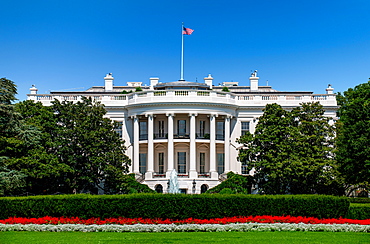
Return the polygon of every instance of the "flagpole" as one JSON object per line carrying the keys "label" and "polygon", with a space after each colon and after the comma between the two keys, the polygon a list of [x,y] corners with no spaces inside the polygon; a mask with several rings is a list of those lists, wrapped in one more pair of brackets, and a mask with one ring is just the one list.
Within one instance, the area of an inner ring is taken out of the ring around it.
{"label": "flagpole", "polygon": [[182,23],[181,33],[182,37],[181,53],[181,67],[180,76],[180,80],[184,80],[184,36],[183,32],[184,28],[184,23]]}

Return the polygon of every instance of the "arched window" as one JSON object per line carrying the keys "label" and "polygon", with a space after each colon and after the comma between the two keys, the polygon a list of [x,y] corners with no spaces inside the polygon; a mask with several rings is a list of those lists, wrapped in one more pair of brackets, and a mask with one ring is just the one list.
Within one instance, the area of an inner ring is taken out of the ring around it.
{"label": "arched window", "polygon": [[202,184],[204,185],[201,185],[201,193],[205,193],[208,189],[208,186],[206,184]]}
{"label": "arched window", "polygon": [[158,193],[163,193],[163,186],[160,184],[159,184],[155,186],[155,191]]}

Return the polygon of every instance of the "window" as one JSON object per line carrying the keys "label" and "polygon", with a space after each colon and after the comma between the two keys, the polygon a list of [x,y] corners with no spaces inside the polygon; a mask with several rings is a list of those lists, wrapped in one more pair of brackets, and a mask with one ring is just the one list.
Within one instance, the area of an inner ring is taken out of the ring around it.
{"label": "window", "polygon": [[165,138],[164,125],[164,121],[159,121],[159,133],[158,137],[161,138]]}
{"label": "window", "polygon": [[204,185],[201,185],[201,193],[205,193],[208,189],[208,186],[206,184],[202,184]]}
{"label": "window", "polygon": [[250,124],[250,122],[241,122],[241,136],[243,136],[247,133],[245,132],[249,132]]}
{"label": "window", "polygon": [[181,174],[186,174],[186,152],[178,152],[178,173]]}
{"label": "window", "polygon": [[147,158],[147,154],[145,153],[140,153],[139,156],[139,171],[142,175],[143,174],[146,172]]}
{"label": "window", "polygon": [[199,159],[200,165],[200,172],[198,173],[203,174],[205,173],[205,153],[200,153],[200,161]]}
{"label": "window", "polygon": [[241,166],[242,175],[243,174],[249,174],[249,171],[247,170],[247,166],[246,162],[243,162]]}
{"label": "window", "polygon": [[155,186],[155,191],[158,193],[163,193],[163,186],[159,184]]}
{"label": "window", "polygon": [[164,173],[164,153],[162,152],[158,154],[158,158],[159,172],[157,173],[162,174]]}
{"label": "window", "polygon": [[114,131],[118,134],[121,139],[122,137],[122,130],[123,122],[116,122],[115,125]]}
{"label": "window", "polygon": [[218,153],[217,156],[217,170],[218,174],[220,174],[224,173],[224,153]]}
{"label": "window", "polygon": [[200,121],[200,127],[199,134],[200,138],[203,138],[205,133],[205,121]]}
{"label": "window", "polygon": [[216,127],[216,140],[224,140],[224,132],[225,134],[224,127],[224,122],[222,121],[218,121]]}
{"label": "window", "polygon": [[178,136],[185,136],[186,134],[186,120],[178,120]]}
{"label": "window", "polygon": [[142,140],[147,140],[148,138],[147,126],[147,122],[145,121],[140,121],[139,126],[139,139]]}

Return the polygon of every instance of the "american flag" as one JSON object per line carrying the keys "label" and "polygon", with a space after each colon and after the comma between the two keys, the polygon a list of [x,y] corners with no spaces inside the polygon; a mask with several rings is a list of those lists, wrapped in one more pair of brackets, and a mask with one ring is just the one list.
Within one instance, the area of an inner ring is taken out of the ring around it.
{"label": "american flag", "polygon": [[182,34],[185,35],[191,35],[192,34],[194,30],[192,29],[183,27],[183,31]]}

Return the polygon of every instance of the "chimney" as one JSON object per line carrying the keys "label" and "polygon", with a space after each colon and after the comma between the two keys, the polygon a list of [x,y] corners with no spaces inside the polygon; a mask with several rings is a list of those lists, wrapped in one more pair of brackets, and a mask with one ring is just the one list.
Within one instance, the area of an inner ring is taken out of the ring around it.
{"label": "chimney", "polygon": [[328,88],[326,88],[326,94],[333,94],[334,88],[331,87],[331,83],[330,85],[329,83]]}
{"label": "chimney", "polygon": [[32,85],[32,87],[30,89],[30,94],[37,94],[38,89],[34,86],[36,85]]}
{"label": "chimney", "polygon": [[206,84],[207,85],[211,88],[212,88],[212,83],[214,78],[210,75],[212,74],[209,74],[208,77],[206,77],[205,76],[204,81]]}
{"label": "chimney", "polygon": [[106,93],[108,91],[113,91],[113,83],[114,77],[113,79],[112,73],[107,74],[104,78],[105,82],[105,89]]}
{"label": "chimney", "polygon": [[250,79],[249,77],[250,83],[250,90],[253,91],[257,91],[258,89],[258,83],[259,77],[257,77],[257,70],[255,70],[251,75]]}
{"label": "chimney", "polygon": [[156,86],[159,82],[159,78],[155,77],[151,77],[150,80],[150,90],[154,90],[154,86]]}

